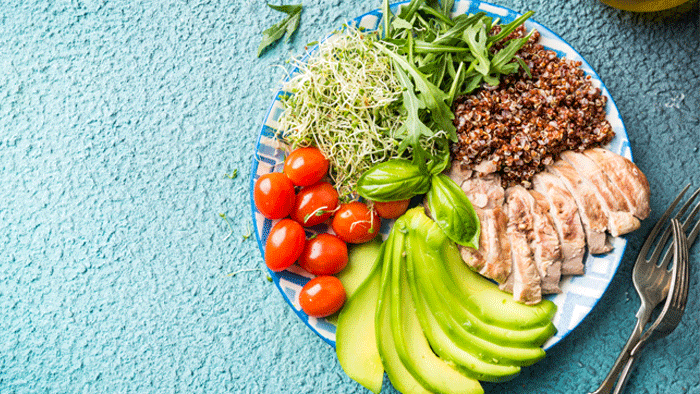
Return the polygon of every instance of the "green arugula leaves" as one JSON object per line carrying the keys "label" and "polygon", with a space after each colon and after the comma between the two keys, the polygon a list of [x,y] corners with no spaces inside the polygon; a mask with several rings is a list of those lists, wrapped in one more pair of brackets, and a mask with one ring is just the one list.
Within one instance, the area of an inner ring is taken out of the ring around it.
{"label": "green arugula leaves", "polygon": [[288,15],[286,18],[264,31],[262,39],[258,48],[258,58],[262,54],[265,49],[284,36],[287,42],[296,30],[299,24],[302,10],[302,4],[292,5],[278,5],[266,4],[271,8],[277,11],[285,13]]}

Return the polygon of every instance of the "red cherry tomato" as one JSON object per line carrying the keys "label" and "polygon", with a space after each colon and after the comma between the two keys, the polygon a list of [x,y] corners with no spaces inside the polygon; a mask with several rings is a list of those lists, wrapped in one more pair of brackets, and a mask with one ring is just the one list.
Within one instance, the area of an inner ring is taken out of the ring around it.
{"label": "red cherry tomato", "polygon": [[337,273],[344,269],[348,262],[348,249],[346,244],[336,236],[327,233],[323,233],[306,242],[304,249],[298,261],[300,266],[306,271],[315,275],[332,275]]}
{"label": "red cherry tomato", "polygon": [[260,211],[262,215],[269,219],[280,219],[288,216],[294,205],[295,201],[294,186],[290,180],[282,173],[270,173],[261,176],[255,183],[254,192],[254,199],[256,208]]}
{"label": "red cherry tomato", "polygon": [[326,317],[338,311],[343,305],[346,299],[346,295],[345,290],[340,280],[333,276],[319,276],[310,280],[302,289],[299,295],[299,302],[303,310],[307,315],[315,317]]}
{"label": "red cherry tomato", "polygon": [[405,200],[394,201],[386,202],[374,202],[373,205],[380,217],[388,219],[395,219],[399,217],[405,213],[410,203],[410,198]]}
{"label": "red cherry tomato", "polygon": [[283,219],[272,228],[267,239],[265,249],[265,258],[266,264],[272,271],[281,271],[287,268],[297,260],[303,251],[305,243],[305,233],[302,226],[298,223],[290,219]]}
{"label": "red cherry tomato", "polygon": [[294,206],[290,213],[291,218],[306,227],[319,224],[330,218],[337,207],[338,203],[338,194],[334,187],[329,183],[325,182],[321,182],[304,188],[297,194]]}
{"label": "red cherry tomato", "polygon": [[364,243],[374,238],[379,232],[381,222],[379,217],[376,212],[372,211],[362,202],[355,201],[347,204],[342,204],[332,220],[332,227],[337,236],[342,240],[349,243]]}
{"label": "red cherry tomato", "polygon": [[325,176],[328,171],[329,166],[329,162],[324,156],[320,150],[314,147],[309,147],[305,148],[300,148],[292,151],[285,161],[283,171],[295,186],[310,186],[320,181]]}

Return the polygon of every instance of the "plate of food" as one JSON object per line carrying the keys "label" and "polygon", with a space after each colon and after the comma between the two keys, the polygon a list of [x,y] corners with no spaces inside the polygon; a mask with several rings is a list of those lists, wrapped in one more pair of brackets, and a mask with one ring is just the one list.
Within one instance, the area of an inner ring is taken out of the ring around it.
{"label": "plate of food", "polygon": [[[585,318],[605,292],[622,259],[627,241],[620,236],[635,230],[649,213],[649,186],[643,173],[633,164],[629,140],[614,101],[597,74],[574,48],[530,16],[482,1],[456,1],[433,5],[417,0],[383,6],[358,17],[320,41],[292,63],[263,120],[252,168],[251,199],[256,238],[273,280],[286,301],[305,324],[338,351],[339,361],[349,376],[377,393],[385,370],[398,391],[480,390],[478,380],[501,381],[516,375],[520,368],[538,360]],[[428,352],[426,365],[415,355],[420,349]]]}

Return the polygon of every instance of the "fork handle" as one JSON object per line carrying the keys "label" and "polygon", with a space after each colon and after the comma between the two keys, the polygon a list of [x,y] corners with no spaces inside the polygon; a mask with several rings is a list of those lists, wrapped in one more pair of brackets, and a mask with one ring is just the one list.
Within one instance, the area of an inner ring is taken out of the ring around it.
{"label": "fork handle", "polygon": [[637,322],[627,342],[615,362],[608,374],[598,389],[590,394],[611,394],[620,373],[628,361],[631,352],[638,342],[645,327],[651,316],[652,309],[648,308],[643,304],[637,315]]}
{"label": "fork handle", "polygon": [[631,371],[637,359],[636,355],[631,355],[627,361],[621,374],[618,383],[615,388],[613,394],[618,394],[622,393],[629,379]]}

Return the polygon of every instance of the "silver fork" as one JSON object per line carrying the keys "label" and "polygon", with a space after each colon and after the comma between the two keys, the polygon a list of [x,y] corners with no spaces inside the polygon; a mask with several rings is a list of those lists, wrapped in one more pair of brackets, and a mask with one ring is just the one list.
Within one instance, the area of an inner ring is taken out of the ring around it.
{"label": "silver fork", "polygon": [[[673,266],[672,270],[673,278],[669,290],[669,295],[666,299],[663,309],[652,325],[642,336],[630,353],[630,357],[627,362],[613,394],[620,394],[628,381],[632,368],[638,358],[643,347],[647,344],[667,336],[678,326],[684,313],[687,302],[689,285],[689,262],[688,252],[690,240],[686,236],[682,227],[676,219],[671,219],[674,238],[673,251]],[[700,228],[700,222],[697,223],[694,231]]]}
{"label": "silver fork", "polygon": [[[671,275],[667,268],[671,258],[671,247],[661,259],[661,265],[657,264],[671,234],[671,229],[667,228],[660,238],[649,259],[645,259],[647,255],[662,229],[668,226],[667,222],[676,207],[690,187],[688,184],[680,193],[658,221],[648,236],[639,253],[633,269],[632,277],[635,288],[641,300],[641,305],[636,315],[637,322],[629,338],[608,374],[598,389],[590,394],[611,394],[620,373],[629,359],[631,351],[637,344],[645,327],[649,321],[652,313],[656,306],[666,298],[670,284]],[[699,187],[673,218],[678,219],[683,216],[700,192]],[[692,212],[697,213],[698,205]]]}

